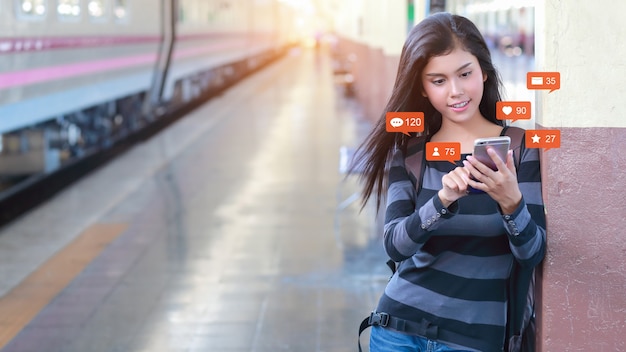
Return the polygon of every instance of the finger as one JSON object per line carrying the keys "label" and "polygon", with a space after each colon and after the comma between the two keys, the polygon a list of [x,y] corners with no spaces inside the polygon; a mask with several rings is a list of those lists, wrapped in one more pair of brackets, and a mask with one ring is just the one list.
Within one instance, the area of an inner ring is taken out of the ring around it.
{"label": "finger", "polygon": [[457,191],[463,191],[466,184],[466,182],[462,180],[462,178],[457,175],[451,173],[446,177],[445,182],[445,186],[452,190]]}
{"label": "finger", "polygon": [[471,176],[470,171],[470,170],[465,167],[458,167],[454,170],[454,174],[458,179],[458,183],[463,189],[467,187],[468,182]]}
{"label": "finger", "polygon": [[[491,168],[484,164],[473,156],[469,155],[466,160],[473,166],[473,169],[485,175],[489,175],[493,171]],[[476,177],[476,176],[473,172],[472,174]]]}
{"label": "finger", "polygon": [[507,161],[506,165],[509,170],[514,174],[516,174],[516,170],[515,163],[513,156],[513,150],[509,150],[507,156]]}
{"label": "finger", "polygon": [[[497,168],[498,171],[505,170],[507,167],[506,163],[500,158],[493,148],[487,148],[487,152],[490,157],[495,164]],[[507,155],[506,158],[508,162],[509,154],[507,151]]]}
{"label": "finger", "polygon": [[469,178],[466,171],[462,168],[458,168],[446,175],[445,180],[448,187],[454,190],[459,191],[464,191],[467,187],[467,181]]}
{"label": "finger", "polygon": [[474,158],[470,156],[468,156],[468,160],[464,160],[463,163],[468,170],[470,174],[474,177],[474,179],[482,182],[488,177],[477,168],[480,166],[472,164],[469,160],[471,158],[478,163],[479,163],[484,166],[490,171],[493,171],[487,167],[483,164],[478,161]]}
{"label": "finger", "polygon": [[471,187],[477,190],[485,191],[486,192],[489,188],[485,183],[477,181],[470,179],[468,182],[468,187]]}
{"label": "finger", "polygon": [[465,167],[458,167],[449,173],[452,176],[457,177],[463,180],[468,179],[470,175],[470,171]]}

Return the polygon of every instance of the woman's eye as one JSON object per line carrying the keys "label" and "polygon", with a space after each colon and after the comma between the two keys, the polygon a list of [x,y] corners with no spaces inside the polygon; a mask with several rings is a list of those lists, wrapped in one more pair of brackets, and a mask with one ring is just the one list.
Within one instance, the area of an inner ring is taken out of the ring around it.
{"label": "woman's eye", "polygon": [[460,75],[463,77],[467,77],[473,72],[471,71],[467,71],[469,72],[465,72]]}
{"label": "woman's eye", "polygon": [[442,79],[437,79],[439,80],[435,80],[431,82],[436,85],[440,85],[443,84],[444,80]]}

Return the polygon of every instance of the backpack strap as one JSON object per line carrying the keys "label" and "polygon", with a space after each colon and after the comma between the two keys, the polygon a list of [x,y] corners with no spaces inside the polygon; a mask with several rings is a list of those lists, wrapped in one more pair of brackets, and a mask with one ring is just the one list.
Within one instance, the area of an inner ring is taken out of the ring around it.
{"label": "backpack strap", "polygon": [[[525,351],[529,352],[534,350],[535,331],[534,314],[535,305],[534,302],[535,270],[522,267],[514,261],[509,280],[509,291],[507,316],[507,337],[505,340],[505,351],[518,352]],[[516,169],[518,172],[525,147],[525,130],[517,127],[507,126],[502,130],[502,135],[508,135],[511,139],[511,147],[514,152],[514,158]]]}
{"label": "backpack strap", "polygon": [[511,148],[514,154],[514,160],[517,171],[521,163],[521,158],[523,154],[523,150],[525,147],[525,130],[521,128],[512,126],[505,126],[501,132],[501,136],[509,136],[511,139]]}
{"label": "backpack strap", "polygon": [[427,136],[420,136],[418,137],[409,139],[409,140],[405,148],[405,167],[409,176],[415,184],[416,193],[419,193],[423,178],[424,171],[426,166],[424,152],[425,154],[425,144],[427,140]]}
{"label": "backpack strap", "polygon": [[[409,140],[404,148],[405,168],[410,179],[414,182],[415,186],[416,194],[418,194],[420,190],[426,165],[425,160],[425,144],[429,137],[423,135],[409,139]],[[386,263],[391,270],[393,275],[397,269],[397,265],[393,260],[389,259]]]}
{"label": "backpack strap", "polygon": [[363,331],[372,325],[370,318],[371,316],[366,317],[361,323],[359,327],[358,340],[358,351],[361,352],[362,352],[362,348],[360,342],[360,337]]}

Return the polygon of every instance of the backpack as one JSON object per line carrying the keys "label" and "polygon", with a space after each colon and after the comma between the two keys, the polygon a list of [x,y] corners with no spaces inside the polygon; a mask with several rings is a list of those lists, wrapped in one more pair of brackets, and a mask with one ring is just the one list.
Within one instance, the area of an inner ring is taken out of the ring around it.
{"label": "backpack", "polygon": [[[535,273],[533,268],[524,268],[514,260],[508,285],[508,294],[506,334],[504,350],[508,352],[535,352],[535,329],[534,296]],[[405,166],[407,170],[412,172],[416,179],[416,193],[420,191],[423,175],[425,168],[424,155],[426,136],[409,139],[406,147],[407,151],[417,149],[417,151],[405,159]],[[511,148],[513,150],[516,169],[518,171],[525,146],[524,141],[525,130],[515,127],[505,126],[501,134],[511,137]],[[358,344],[359,352],[362,352],[360,341],[360,336],[364,330],[373,325],[386,325],[387,316],[373,312],[362,321],[359,327],[359,337]],[[386,263],[394,275],[396,269],[396,263],[390,259]]]}

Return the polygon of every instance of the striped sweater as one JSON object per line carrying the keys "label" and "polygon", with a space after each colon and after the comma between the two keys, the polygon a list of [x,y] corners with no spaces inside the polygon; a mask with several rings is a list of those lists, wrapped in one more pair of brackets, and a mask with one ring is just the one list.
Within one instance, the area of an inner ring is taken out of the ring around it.
{"label": "striped sweater", "polygon": [[[393,156],[388,175],[389,184],[384,231],[384,247],[391,259],[400,263],[397,271],[390,280],[378,304],[377,311],[387,313],[398,318],[436,326],[437,340],[482,351],[503,351],[506,320],[507,281],[514,259],[524,266],[534,267],[543,259],[545,252],[545,215],[541,192],[541,181],[538,149],[522,149],[518,181],[523,197],[520,205],[513,214],[503,215],[495,202],[486,194],[476,194],[463,197],[446,209],[436,193],[442,188],[441,178],[456,166],[448,162],[426,162],[422,185],[418,195],[415,188],[416,177],[405,166],[405,158],[414,154],[418,150],[396,151]],[[418,143],[416,147],[424,149],[424,143]]]}

